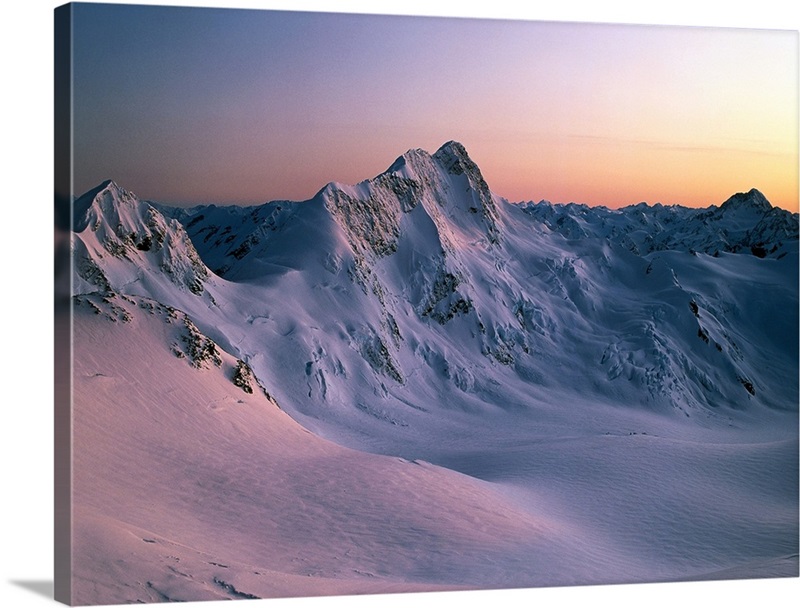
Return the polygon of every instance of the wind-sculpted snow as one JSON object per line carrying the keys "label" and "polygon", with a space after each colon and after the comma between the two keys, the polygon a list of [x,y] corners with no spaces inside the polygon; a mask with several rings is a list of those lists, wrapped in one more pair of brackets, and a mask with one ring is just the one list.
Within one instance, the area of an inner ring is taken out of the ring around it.
{"label": "wind-sculpted snow", "polygon": [[[181,210],[144,202],[113,184],[104,184],[75,202],[73,262],[86,336],[128,328],[152,306],[178,312],[167,335],[149,328],[141,346],[190,364],[180,368],[182,388],[198,373],[237,400],[263,395],[311,432],[358,450],[368,471],[375,453],[434,463],[502,487],[534,519],[542,517],[567,540],[557,549],[548,530],[535,549],[525,536],[485,558],[497,566],[479,574],[464,561],[444,569],[410,565],[431,547],[415,536],[417,513],[394,541],[403,546],[396,570],[373,555],[354,558],[343,575],[325,553],[343,539],[323,532],[323,577],[349,579],[369,570],[379,581],[452,586],[643,581],[709,576],[755,567],[779,576],[797,566],[798,216],[774,207],[756,190],[735,195],[718,207],[699,209],[641,204],[617,210],[542,202],[513,204],[494,194],[461,144],[449,142],[435,153],[410,149],[376,177],[354,185],[329,183],[307,202],[277,201],[254,207],[204,206]],[[198,565],[216,595],[266,588],[240,569],[240,579],[222,578]],[[741,477],[721,483],[720,453],[742,465]],[[293,575],[306,571],[270,558],[264,567]],[[674,458],[690,467],[685,481],[672,474]],[[279,554],[293,556],[287,532]],[[727,519],[710,515],[723,502]],[[383,502],[366,519],[380,521]],[[646,512],[657,520],[650,529],[642,521]],[[123,525],[146,527],[136,517]],[[344,495],[335,508],[348,509]]]}

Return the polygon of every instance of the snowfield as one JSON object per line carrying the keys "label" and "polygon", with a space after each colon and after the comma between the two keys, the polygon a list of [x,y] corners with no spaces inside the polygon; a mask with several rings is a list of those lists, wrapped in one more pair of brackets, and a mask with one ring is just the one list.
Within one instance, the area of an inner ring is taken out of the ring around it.
{"label": "snowfield", "polygon": [[450,141],[434,154],[411,149],[379,176],[355,185],[330,183],[308,202],[275,201],[261,206],[170,208],[141,200],[111,181],[75,200],[73,225],[74,395],[73,404],[73,601],[86,604],[790,576],[798,576],[798,217],[771,205],[756,189],[706,209],[638,205],[618,210],[543,202],[514,204],[494,195],[462,145]]}

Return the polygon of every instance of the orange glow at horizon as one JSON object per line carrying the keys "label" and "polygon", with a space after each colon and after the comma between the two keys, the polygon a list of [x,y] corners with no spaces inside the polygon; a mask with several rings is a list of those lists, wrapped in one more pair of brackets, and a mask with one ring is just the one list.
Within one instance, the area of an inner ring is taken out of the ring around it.
{"label": "orange glow at horizon", "polygon": [[[110,178],[145,198],[173,204],[224,203],[255,204],[277,199],[306,200],[330,181],[356,183],[379,174],[410,147],[434,151],[447,140],[460,141],[483,172],[491,190],[511,201],[544,199],[616,207],[642,202],[699,206],[718,205],[737,192],[758,188],[774,205],[798,212],[798,32],[782,31],[611,25],[254,11],[77,4],[75,24],[75,185],[77,195]],[[96,31],[115,31],[112,47]]]}
{"label": "orange glow at horizon", "polygon": [[[589,142],[581,146],[541,144],[533,150],[534,160],[512,154],[488,155],[486,160],[476,160],[491,188],[498,194],[513,202],[544,199],[559,203],[575,202],[616,208],[641,202],[700,207],[719,205],[737,192],[745,192],[753,188],[760,190],[773,205],[794,212],[798,212],[798,171],[787,171],[796,158],[790,153],[782,155],[738,149],[679,149],[643,143]],[[531,184],[535,184],[535,192],[531,192]]]}

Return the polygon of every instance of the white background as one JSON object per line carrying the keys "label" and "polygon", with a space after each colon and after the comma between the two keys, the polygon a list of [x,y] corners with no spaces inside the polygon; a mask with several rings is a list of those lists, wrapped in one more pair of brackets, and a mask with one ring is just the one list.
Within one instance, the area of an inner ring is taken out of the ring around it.
{"label": "white background", "polygon": [[[0,401],[0,441],[3,469],[0,509],[0,606],[21,608],[52,605],[52,541],[52,250],[52,53],[53,9],[60,3],[43,0],[4,2],[0,24],[2,147],[0,199],[0,277],[2,309],[0,343],[4,397]],[[629,2],[621,0],[597,2],[570,0],[520,7],[517,0],[468,1],[420,0],[378,4],[373,0],[339,0],[326,2],[307,0],[169,1],[139,3],[158,4],[456,16],[765,28],[799,30],[799,9],[788,0],[762,0],[746,3],[678,0],[662,3]],[[795,602],[800,595],[800,578],[775,580],[521,590],[418,595],[412,599],[416,607],[483,606],[489,603],[510,607],[535,605],[694,606],[767,606]],[[340,608],[346,606],[394,607],[407,606],[412,598],[406,595],[371,597],[250,601],[247,606]],[[228,605],[218,601],[188,604],[207,607]]]}

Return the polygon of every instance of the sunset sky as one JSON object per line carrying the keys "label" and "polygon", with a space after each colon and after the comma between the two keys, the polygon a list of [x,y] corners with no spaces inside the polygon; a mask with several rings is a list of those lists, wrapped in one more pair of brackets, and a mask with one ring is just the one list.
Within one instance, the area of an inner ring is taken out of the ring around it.
{"label": "sunset sky", "polygon": [[353,183],[378,175],[409,147],[433,151],[452,138],[464,144],[494,192],[513,201],[542,199],[617,207],[640,202],[704,206],[721,203],[735,192],[759,188],[774,205],[798,211],[798,38],[797,31],[745,30],[356,15],[142,6],[77,4],[74,15],[74,64],[75,194],[79,194],[109,177],[144,198],[171,203],[258,203],[276,199],[307,200],[329,181]]}

